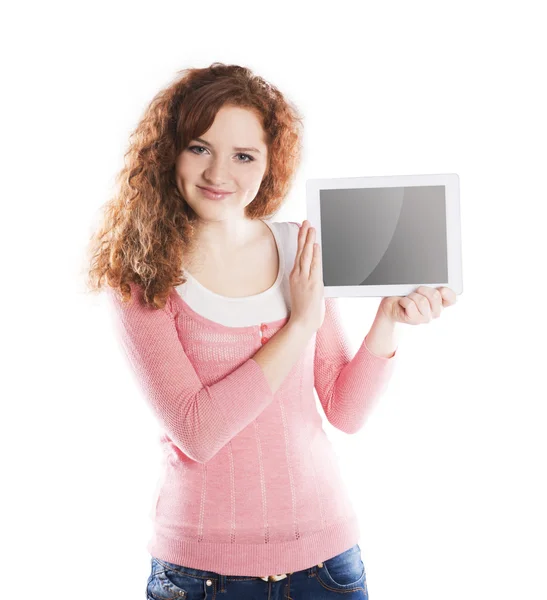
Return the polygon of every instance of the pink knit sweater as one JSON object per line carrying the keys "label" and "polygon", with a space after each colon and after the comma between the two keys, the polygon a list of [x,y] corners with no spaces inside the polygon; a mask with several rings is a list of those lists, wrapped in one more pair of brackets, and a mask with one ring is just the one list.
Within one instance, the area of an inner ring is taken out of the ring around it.
{"label": "pink knit sweater", "polygon": [[177,564],[227,575],[262,576],[292,572],[313,566],[349,548],[360,541],[359,525],[337,465],[336,458],[316,406],[314,386],[327,420],[335,427],[349,434],[359,432],[388,382],[397,356],[386,358],[375,355],[366,346],[365,339],[353,357],[342,327],[336,298],[325,298],[325,320],[279,389],[273,394],[260,366],[252,356],[287,323],[289,318],[242,327],[228,327],[197,314],[174,288],[164,309],[147,308],[142,301],[142,287],[131,283],[132,300],[124,305],[112,288],[107,288],[118,336],[136,379],[162,427],[163,473],[154,513],[154,534],[146,548],[152,556]]}

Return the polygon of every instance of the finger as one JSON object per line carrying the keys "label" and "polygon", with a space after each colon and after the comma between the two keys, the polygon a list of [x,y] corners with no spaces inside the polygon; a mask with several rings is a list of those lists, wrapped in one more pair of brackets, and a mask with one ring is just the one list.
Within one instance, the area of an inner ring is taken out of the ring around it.
{"label": "finger", "polygon": [[457,299],[457,295],[451,288],[445,287],[439,287],[438,289],[442,297],[443,306],[450,306],[456,303]]}
{"label": "finger", "polygon": [[397,302],[398,320],[401,322],[416,325],[424,322],[424,317],[413,299],[407,296],[402,298]]}
{"label": "finger", "polygon": [[320,250],[320,246],[313,243],[313,252],[310,271],[310,277],[316,277],[320,281],[322,281],[322,263]]}
{"label": "finger", "polygon": [[307,235],[308,227],[309,224],[307,220],[305,220],[300,227],[297,240],[297,250],[295,258],[295,264],[299,270],[301,265],[300,261],[301,255],[304,248]]}
{"label": "finger", "polygon": [[300,257],[300,265],[301,271],[305,276],[309,278],[310,276],[311,261],[313,253],[313,244],[315,240],[315,232],[313,228],[309,227],[306,237],[306,241]]}
{"label": "finger", "polygon": [[419,312],[424,319],[431,320],[431,308],[429,300],[426,296],[416,292],[411,292],[407,297],[414,301],[417,307]]}
{"label": "finger", "polygon": [[417,288],[417,292],[421,294],[427,298],[429,302],[432,318],[438,318],[441,314],[443,308],[442,297],[441,293],[438,289],[427,286],[421,286]]}
{"label": "finger", "polygon": [[317,276],[320,282],[323,283],[323,279],[322,258],[322,253],[320,244],[318,244],[317,247],[316,251],[317,255],[317,266],[316,273],[317,271]]}

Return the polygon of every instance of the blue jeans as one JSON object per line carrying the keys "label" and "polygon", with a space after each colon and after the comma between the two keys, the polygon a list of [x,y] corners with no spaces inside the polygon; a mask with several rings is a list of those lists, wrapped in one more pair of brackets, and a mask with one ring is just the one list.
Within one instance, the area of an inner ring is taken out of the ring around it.
{"label": "blue jeans", "polygon": [[147,584],[147,600],[203,600],[207,599],[226,600],[285,600],[313,600],[332,599],[338,595],[345,600],[369,600],[364,565],[362,561],[360,548],[357,544],[349,549],[312,567],[288,574],[282,579],[265,581],[259,577],[245,576],[229,576],[174,564],[154,557],[151,558],[151,572]]}

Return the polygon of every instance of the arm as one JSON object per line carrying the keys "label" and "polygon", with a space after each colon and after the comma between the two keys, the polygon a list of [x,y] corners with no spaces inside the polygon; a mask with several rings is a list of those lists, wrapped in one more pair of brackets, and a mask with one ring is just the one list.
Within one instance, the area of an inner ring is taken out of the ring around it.
{"label": "arm", "polygon": [[157,418],[176,445],[190,458],[198,462],[207,462],[231,439],[255,419],[273,400],[273,393],[261,367],[251,357],[223,378],[209,386],[203,385],[185,352],[178,336],[170,298],[163,309],[156,309],[146,306],[142,298],[142,288],[131,282],[132,297],[129,303],[123,303],[113,288],[107,287],[109,302],[114,320],[115,332],[132,367],[138,383],[148,399]]}
{"label": "arm", "polygon": [[377,340],[382,324],[377,322],[365,338],[353,358],[339,315],[339,308],[335,298],[325,298],[325,317],[322,325],[317,332],[314,365],[315,387],[327,418],[333,426],[347,433],[355,433],[360,430],[390,378],[396,357],[396,347],[391,358],[380,356],[372,352],[367,345],[366,338],[370,337],[373,342]]}
{"label": "arm", "polygon": [[379,312],[378,312],[371,328],[365,339],[365,343],[370,351],[377,356],[389,359],[393,357],[398,346],[398,337],[396,334],[396,322],[388,319]]}
{"label": "arm", "polygon": [[289,320],[253,357],[262,369],[271,389],[275,392],[283,382],[296,362],[302,355],[313,336],[314,333],[303,327],[298,323],[293,321],[289,318]]}

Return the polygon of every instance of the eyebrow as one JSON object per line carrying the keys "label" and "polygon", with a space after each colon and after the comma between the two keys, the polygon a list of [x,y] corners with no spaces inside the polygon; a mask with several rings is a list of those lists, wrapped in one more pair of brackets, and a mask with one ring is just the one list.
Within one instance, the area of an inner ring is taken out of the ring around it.
{"label": "eyebrow", "polygon": [[[260,152],[261,151],[256,148],[252,147],[234,147],[233,149],[240,152],[249,151],[260,153]],[[205,140],[201,138],[194,138],[195,140],[200,142],[212,148],[211,144]]]}

